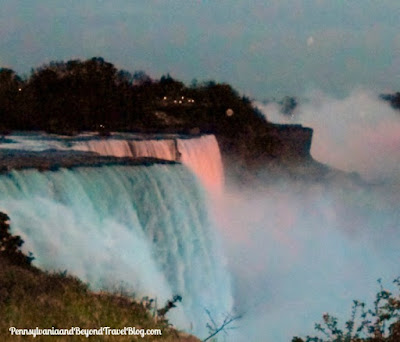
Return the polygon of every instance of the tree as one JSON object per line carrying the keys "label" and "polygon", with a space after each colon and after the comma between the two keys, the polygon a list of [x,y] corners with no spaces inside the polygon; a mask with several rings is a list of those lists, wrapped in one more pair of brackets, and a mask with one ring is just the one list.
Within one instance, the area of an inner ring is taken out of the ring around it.
{"label": "tree", "polygon": [[380,97],[381,99],[389,102],[392,107],[393,108],[399,110],[400,110],[400,92],[396,92],[395,94],[381,94]]}
{"label": "tree", "polygon": [[14,236],[10,232],[9,218],[7,214],[0,212],[0,256],[4,257],[14,264],[26,267],[30,265],[34,258],[30,252],[28,256],[23,253],[20,248],[24,242],[19,235]]}
{"label": "tree", "polygon": [[19,100],[21,96],[21,92],[24,86],[24,82],[13,70],[5,68],[0,68],[0,116],[1,130],[13,129],[17,124],[17,113],[19,109]]}
{"label": "tree", "polygon": [[157,310],[157,315],[162,318],[165,318],[165,316],[169,310],[175,307],[177,302],[181,302],[182,301],[182,297],[179,295],[175,295],[172,300],[168,300],[164,307],[160,309]]}
{"label": "tree", "polygon": [[296,98],[294,97],[285,96],[279,103],[280,105],[280,110],[282,114],[289,116],[293,115],[294,111],[298,105],[298,102]]}
{"label": "tree", "polygon": [[139,86],[152,83],[152,81],[149,75],[148,75],[143,71],[137,71],[133,73],[132,80],[134,85]]}

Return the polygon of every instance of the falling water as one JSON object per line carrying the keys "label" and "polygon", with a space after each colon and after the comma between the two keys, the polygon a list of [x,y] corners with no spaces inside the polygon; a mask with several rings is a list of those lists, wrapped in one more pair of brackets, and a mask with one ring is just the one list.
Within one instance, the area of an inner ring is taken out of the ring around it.
{"label": "falling water", "polygon": [[65,150],[75,150],[93,152],[106,156],[125,157],[153,157],[158,159],[180,161],[190,169],[200,180],[207,189],[212,192],[219,192],[222,190],[224,179],[223,167],[218,144],[214,135],[206,135],[195,137],[185,137],[173,135],[160,136],[156,137],[147,137],[140,135],[129,134],[119,135],[114,135],[106,139],[101,139],[96,136],[87,134],[72,138],[56,136],[40,135],[24,135],[14,135],[9,137],[11,143],[4,144],[0,144],[0,148],[11,148],[27,150],[41,151],[50,149]]}
{"label": "falling water", "polygon": [[204,308],[210,309],[217,317],[231,310],[231,297],[229,277],[225,269],[215,229],[204,202],[204,194],[195,177],[182,165],[155,165],[149,166],[121,166],[81,167],[50,172],[39,172],[33,169],[9,172],[0,176],[0,209],[8,213],[12,220],[12,230],[26,240],[25,249],[33,252],[38,266],[48,270],[65,269],[91,284],[95,289],[106,288],[119,284],[133,290],[140,296],[148,295],[155,298],[161,303],[177,293],[183,297],[183,302],[179,310],[172,310],[170,319],[181,328],[193,327],[193,333],[205,336],[207,319]]}

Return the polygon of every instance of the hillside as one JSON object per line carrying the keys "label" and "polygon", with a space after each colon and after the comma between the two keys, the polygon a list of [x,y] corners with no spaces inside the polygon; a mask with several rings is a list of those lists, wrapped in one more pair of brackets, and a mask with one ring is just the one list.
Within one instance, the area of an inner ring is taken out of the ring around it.
{"label": "hillside", "polygon": [[[69,329],[73,327],[79,327],[83,329],[98,329],[102,327],[109,327],[117,329],[128,327],[134,327],[138,329],[161,329],[163,336],[148,336],[142,338],[139,331],[137,336],[97,336],[95,341],[174,341],[195,342],[200,340],[179,332],[169,326],[167,322],[160,319],[157,323],[144,305],[123,294],[96,293],[89,290],[87,286],[76,278],[62,273],[46,273],[34,267],[24,267],[12,264],[5,258],[0,255],[0,318],[0,341],[26,341],[26,336],[10,336],[9,327],[49,329],[47,328]],[[84,341],[88,339],[84,336],[58,336],[56,341]],[[43,341],[54,340],[54,337],[36,336],[35,341]]]}

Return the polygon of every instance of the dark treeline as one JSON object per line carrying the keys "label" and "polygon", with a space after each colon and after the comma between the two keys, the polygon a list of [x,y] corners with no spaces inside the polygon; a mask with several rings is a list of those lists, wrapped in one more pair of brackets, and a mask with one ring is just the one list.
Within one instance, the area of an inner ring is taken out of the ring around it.
{"label": "dark treeline", "polygon": [[400,110],[400,92],[396,92],[395,94],[384,94],[380,95],[381,99],[382,99],[389,102],[391,106],[395,109]]}
{"label": "dark treeline", "polygon": [[153,80],[143,72],[132,73],[118,69],[112,64],[101,58],[93,58],[85,61],[73,60],[66,62],[55,62],[33,69],[29,78],[25,80],[9,69],[0,69],[0,118],[3,129],[15,130],[19,129],[66,133],[87,130],[97,130],[102,126],[110,130],[149,131],[168,129],[177,131],[197,127],[202,131],[216,131],[222,128],[228,108],[234,114],[230,120],[234,122],[239,117],[247,122],[264,121],[261,115],[256,115],[248,99],[241,97],[229,85],[216,83],[212,81],[189,87],[167,75],[158,80]]}
{"label": "dark treeline", "polygon": [[195,82],[189,87],[168,75],[163,76],[158,80],[153,80],[142,71],[133,73],[119,69],[99,56],[85,61],[76,60],[52,62],[32,70],[30,76],[24,79],[9,69],[0,69],[0,130],[2,134],[15,130],[43,130],[50,133],[75,134],[81,131],[101,131],[105,134],[110,131],[193,133],[215,133],[223,147],[249,160],[264,156],[278,155],[282,144],[276,131],[276,127],[268,123],[262,114],[253,107],[249,99],[240,95],[229,84],[221,84],[211,81],[200,83]]}

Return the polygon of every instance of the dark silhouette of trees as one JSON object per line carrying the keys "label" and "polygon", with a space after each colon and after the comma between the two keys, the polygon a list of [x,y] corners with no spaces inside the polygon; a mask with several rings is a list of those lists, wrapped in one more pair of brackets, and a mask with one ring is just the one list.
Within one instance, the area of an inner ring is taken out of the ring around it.
{"label": "dark silhouette of trees", "polygon": [[380,97],[382,99],[389,102],[391,106],[395,109],[400,110],[400,92],[396,92],[395,94],[381,94]]}
{"label": "dark silhouette of trees", "polygon": [[281,113],[285,115],[290,116],[294,114],[294,110],[295,110],[298,104],[298,100],[294,97],[289,96],[285,96],[279,103]]}
{"label": "dark silhouette of trees", "polygon": [[13,70],[5,68],[1,68],[0,71],[0,131],[4,131],[8,130],[13,129],[17,126],[18,120],[18,114],[21,109],[20,102],[21,104],[21,93],[24,87],[24,82]]}
{"label": "dark silhouette of trees", "polygon": [[269,133],[274,129],[266,120],[264,116],[253,107],[250,99],[239,95],[230,85],[213,81],[193,83],[190,87],[168,75],[164,75],[158,80],[153,80],[143,71],[132,72],[120,70],[99,56],[86,60],[55,61],[32,70],[28,79],[24,80],[9,69],[0,69],[0,131],[15,130],[44,130],[48,132],[62,134],[75,134],[85,130],[100,131],[103,136],[107,136],[109,131],[117,131],[187,133],[212,133],[216,135],[222,148],[246,160],[260,160],[275,154],[280,149],[281,141]]}
{"label": "dark silhouette of trees", "polygon": [[[76,132],[83,130],[95,130],[101,125],[113,130],[142,130],[149,131],[163,128],[184,131],[190,128],[199,127],[201,131],[226,131],[226,113],[229,108],[236,114],[229,121],[237,125],[238,121],[253,119],[254,110],[247,98],[241,98],[231,86],[210,81],[188,87],[168,74],[163,76],[157,81],[152,80],[144,71],[138,71],[133,73],[123,70],[119,70],[112,64],[99,57],[95,57],[88,60],[55,61],[32,70],[30,77],[25,82],[10,69],[0,69],[0,113],[3,124],[7,129],[21,129],[44,130],[57,133]],[[156,112],[165,112],[169,118],[174,118],[175,126],[164,122]]]}
{"label": "dark silhouette of trees", "polygon": [[34,258],[30,253],[29,256],[22,253],[20,249],[24,242],[20,236],[15,236],[10,233],[9,217],[6,213],[0,212],[0,256],[5,258],[12,263],[21,266],[28,267],[31,263]]}
{"label": "dark silhouette of trees", "polygon": [[125,94],[127,81],[123,74],[119,73],[115,67],[101,58],[96,57],[83,62],[77,60],[66,62],[54,62],[33,71],[27,85],[32,103],[32,116],[35,120],[32,124],[32,129],[44,129],[51,132],[68,131],[92,130],[99,126],[119,123],[122,119],[122,109],[124,102],[122,98]]}

